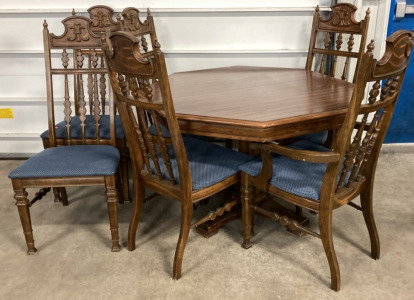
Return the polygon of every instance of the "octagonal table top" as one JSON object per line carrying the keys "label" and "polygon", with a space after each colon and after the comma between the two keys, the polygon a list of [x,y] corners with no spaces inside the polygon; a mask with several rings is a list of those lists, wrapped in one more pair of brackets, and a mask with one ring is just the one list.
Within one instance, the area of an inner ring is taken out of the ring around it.
{"label": "octagonal table top", "polygon": [[[302,69],[296,69],[261,67],[237,66],[184,72],[170,74],[169,78],[173,101],[176,113],[182,132],[249,141],[263,142],[337,127],[341,125],[352,95],[353,87],[352,83],[347,82]],[[160,97],[159,92],[155,87],[154,92],[154,100]]]}

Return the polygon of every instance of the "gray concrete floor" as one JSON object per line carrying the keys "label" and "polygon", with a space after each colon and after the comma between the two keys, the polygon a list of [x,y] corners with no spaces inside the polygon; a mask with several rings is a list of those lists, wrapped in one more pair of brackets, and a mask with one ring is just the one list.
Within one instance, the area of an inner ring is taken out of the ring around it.
{"label": "gray concrete floor", "polygon": [[[341,270],[342,280],[341,291],[336,293],[329,289],[329,269],[320,241],[310,236],[297,237],[288,233],[279,225],[261,218],[256,218],[256,233],[251,250],[241,248],[241,221],[237,220],[225,225],[216,236],[206,239],[195,233],[191,232],[184,257],[183,276],[178,282],[172,279],[172,264],[179,227],[179,203],[158,197],[145,205],[137,236],[137,249],[130,253],[126,248],[126,237],[132,204],[119,205],[120,232],[123,246],[121,253],[110,252],[110,235],[103,188],[68,188],[70,203],[68,207],[54,204],[51,193],[31,208],[35,244],[39,252],[34,256],[27,256],[24,238],[13,196],[11,184],[6,175],[22,161],[0,160],[0,299],[156,299],[413,299],[414,219],[413,199],[414,189],[414,155],[408,153],[382,153],[377,170],[375,193],[375,206],[376,220],[381,242],[381,258],[375,262],[369,255],[370,244],[367,231],[361,214],[349,206],[336,210],[334,214],[334,241]],[[314,227],[316,222],[315,216],[309,215]]]}

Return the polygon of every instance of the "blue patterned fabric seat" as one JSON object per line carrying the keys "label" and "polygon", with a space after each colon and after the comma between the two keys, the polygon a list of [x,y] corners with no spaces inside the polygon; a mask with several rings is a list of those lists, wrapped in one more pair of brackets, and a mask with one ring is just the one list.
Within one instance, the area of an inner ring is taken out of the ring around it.
{"label": "blue patterned fabric seat", "polygon": [[30,178],[67,177],[90,176],[100,176],[111,175],[115,173],[117,169],[120,156],[118,150],[112,146],[104,145],[79,145],[75,146],[65,146],[48,148],[37,154],[31,157],[11,172],[8,177],[11,179],[18,178]]}
{"label": "blue patterned fabric seat", "polygon": [[[169,131],[164,125],[160,124],[161,131],[163,136],[168,138],[172,137],[171,136]],[[149,128],[149,132],[154,135],[156,135],[157,134],[155,125],[151,125]]]}
{"label": "blue patterned fabric seat", "polygon": [[296,140],[305,140],[322,145],[325,143],[328,137],[328,131],[327,130],[323,131],[301,135],[293,138]]}
{"label": "blue patterned fabric seat", "polygon": [[[110,115],[101,115],[100,124],[100,139],[110,139],[110,130],[109,126],[110,122]],[[96,135],[95,130],[95,122],[92,115],[86,115],[86,122],[85,131],[86,138],[91,139],[95,138]],[[80,123],[79,116],[73,116],[71,122],[71,138],[81,138],[81,128]],[[67,138],[66,128],[65,125],[66,125],[65,120],[56,124],[56,138],[61,139]],[[116,137],[119,139],[125,139],[125,134],[121,122],[120,118],[117,114],[115,117],[115,125]],[[40,138],[49,138],[48,129],[41,134]]]}
{"label": "blue patterned fabric seat", "polygon": [[[327,164],[323,163],[313,163],[294,160],[284,156],[272,154],[273,168],[273,175],[270,181],[271,185],[277,188],[296,195],[317,201],[319,200],[323,177],[326,170]],[[294,149],[318,151],[324,152],[328,152],[331,150],[317,143],[305,140],[301,140],[290,145],[287,147]],[[260,157],[240,166],[240,170],[252,176],[257,176],[260,172],[262,168],[262,161]]]}
{"label": "blue patterned fabric seat", "polygon": [[[183,140],[186,150],[192,177],[192,186],[193,190],[198,190],[222,181],[227,178],[239,172],[239,166],[244,163],[253,159],[251,156],[225,148],[215,144],[206,142],[189,136],[183,136]],[[177,164],[172,147],[171,145],[169,151],[171,158],[172,168],[175,181],[179,183]],[[162,157],[158,157],[161,167],[161,173],[168,179],[168,174],[163,161]],[[155,168],[152,163],[152,168],[155,173]]]}

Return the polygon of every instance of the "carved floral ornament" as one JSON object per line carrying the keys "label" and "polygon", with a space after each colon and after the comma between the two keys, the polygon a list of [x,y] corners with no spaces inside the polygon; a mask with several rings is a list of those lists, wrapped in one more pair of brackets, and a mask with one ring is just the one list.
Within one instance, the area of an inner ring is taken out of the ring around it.
{"label": "carved floral ornament", "polygon": [[344,9],[336,9],[334,12],[332,22],[332,24],[336,26],[340,26],[345,27],[351,25],[351,13],[348,11]]}
{"label": "carved floral ornament", "polygon": [[109,16],[103,12],[101,11],[99,11],[94,14],[93,13],[92,20],[93,21],[92,26],[95,27],[104,28],[110,24],[109,20]]}
{"label": "carved floral ornament", "polygon": [[[80,42],[89,40],[89,37],[86,31],[85,33],[86,27],[81,24],[77,22],[76,22],[71,26],[69,26],[70,33],[68,35],[67,40],[72,41]],[[83,33],[84,31],[84,35]]]}
{"label": "carved floral ornament", "polygon": [[138,30],[141,26],[139,19],[138,12],[134,11],[129,11],[128,13],[124,15],[125,22],[128,22],[126,26],[127,26],[129,30],[133,31],[134,30]]}

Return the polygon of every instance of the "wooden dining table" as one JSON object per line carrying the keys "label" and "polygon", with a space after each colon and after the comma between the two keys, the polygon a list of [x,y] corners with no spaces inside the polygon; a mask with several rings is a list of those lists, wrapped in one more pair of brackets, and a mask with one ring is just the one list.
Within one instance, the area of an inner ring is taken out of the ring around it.
{"label": "wooden dining table", "polygon": [[169,77],[175,111],[182,132],[244,141],[265,142],[338,127],[342,124],[353,90],[353,84],[348,82],[303,69],[297,69],[262,67],[236,66],[193,71],[173,73]]}
{"label": "wooden dining table", "polygon": [[[239,151],[249,151],[249,142],[267,142],[338,127],[342,124],[353,90],[354,84],[304,69],[298,69],[246,66],[232,66],[219,68],[174,73],[169,76],[170,85],[176,114],[182,133],[237,140],[239,144]],[[197,231],[206,237],[214,234],[221,225],[231,219],[237,218],[240,214],[234,213],[205,224],[203,229],[198,225]],[[154,91],[154,100],[160,97],[159,90],[155,86]],[[307,220],[301,219],[297,221],[304,224]]]}

